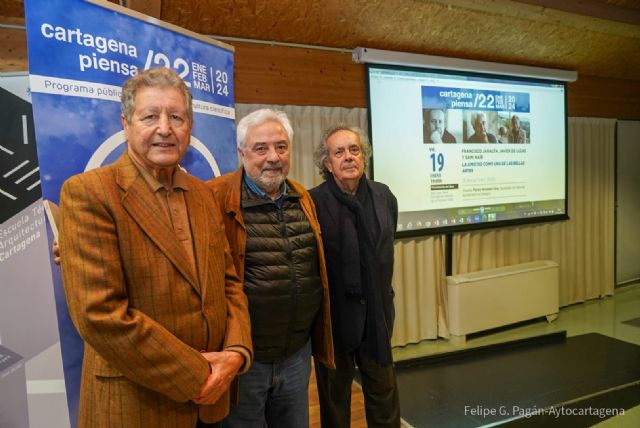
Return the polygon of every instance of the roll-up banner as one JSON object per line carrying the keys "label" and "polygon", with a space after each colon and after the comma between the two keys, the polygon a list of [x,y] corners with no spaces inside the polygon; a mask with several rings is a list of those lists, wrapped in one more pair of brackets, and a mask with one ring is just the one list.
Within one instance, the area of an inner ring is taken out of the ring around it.
{"label": "roll-up banner", "polygon": [[49,252],[41,194],[28,75],[27,71],[20,73],[0,73],[0,104],[4,113],[0,116],[0,227],[0,427],[24,428],[49,426],[49,421],[56,421],[52,426],[68,427],[69,423],[51,272],[49,265]]}
{"label": "roll-up banner", "polygon": [[[125,139],[120,120],[120,99],[122,83],[140,70],[160,66],[170,67],[180,75],[193,94],[194,122],[190,147],[181,165],[191,174],[204,180],[229,172],[237,167],[233,78],[233,48],[225,44],[105,1],[89,0],[25,0],[30,83],[40,176],[43,200],[58,204],[61,185],[69,176],[114,162],[125,149]],[[71,426],[75,426],[83,351],[82,343],[68,315],[58,267],[51,264],[65,386]],[[49,227],[49,245],[53,237]],[[17,318],[15,328],[21,322]]]}

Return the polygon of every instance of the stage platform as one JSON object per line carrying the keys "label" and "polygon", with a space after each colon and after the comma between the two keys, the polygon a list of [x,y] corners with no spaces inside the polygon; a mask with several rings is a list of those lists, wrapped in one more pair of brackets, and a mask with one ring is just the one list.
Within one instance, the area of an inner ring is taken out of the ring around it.
{"label": "stage platform", "polygon": [[405,361],[396,363],[402,418],[413,427],[457,428],[487,426],[539,427],[544,426],[573,427],[589,427],[640,403],[640,346],[595,333],[586,334],[567,338],[565,331],[552,334]]}

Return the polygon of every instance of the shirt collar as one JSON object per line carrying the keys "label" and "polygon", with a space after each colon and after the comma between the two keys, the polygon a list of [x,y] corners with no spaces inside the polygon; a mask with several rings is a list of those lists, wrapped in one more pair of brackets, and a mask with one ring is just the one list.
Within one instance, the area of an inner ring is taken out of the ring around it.
{"label": "shirt collar", "polygon": [[[165,187],[148,171],[145,168],[138,164],[136,160],[130,157],[134,165],[140,173],[144,180],[154,193]],[[185,191],[189,190],[187,177],[187,173],[178,165],[175,169],[172,178],[171,190],[180,189]]]}

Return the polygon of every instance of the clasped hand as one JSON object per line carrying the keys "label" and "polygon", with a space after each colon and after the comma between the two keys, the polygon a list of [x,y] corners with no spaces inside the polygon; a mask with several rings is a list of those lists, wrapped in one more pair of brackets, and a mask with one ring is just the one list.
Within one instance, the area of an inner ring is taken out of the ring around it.
{"label": "clasped hand", "polygon": [[242,366],[244,358],[240,353],[232,351],[222,351],[220,352],[210,352],[202,353],[209,363],[211,372],[197,396],[192,399],[196,404],[212,404],[218,401],[218,400],[229,387],[232,381]]}

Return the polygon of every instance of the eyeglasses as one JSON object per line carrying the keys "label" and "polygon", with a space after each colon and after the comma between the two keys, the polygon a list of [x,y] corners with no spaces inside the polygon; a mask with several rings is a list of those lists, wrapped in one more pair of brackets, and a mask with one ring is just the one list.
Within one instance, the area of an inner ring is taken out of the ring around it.
{"label": "eyeglasses", "polygon": [[[361,153],[361,149],[359,145],[352,145],[348,147],[348,149],[349,153],[354,156],[359,156]],[[336,158],[342,158],[345,154],[347,150],[344,149],[346,148],[340,148],[335,151],[331,154]]]}

